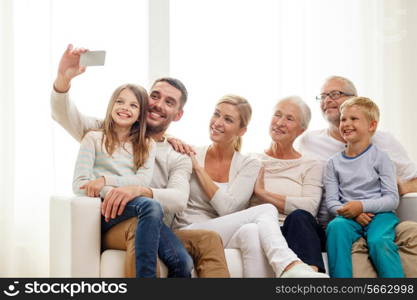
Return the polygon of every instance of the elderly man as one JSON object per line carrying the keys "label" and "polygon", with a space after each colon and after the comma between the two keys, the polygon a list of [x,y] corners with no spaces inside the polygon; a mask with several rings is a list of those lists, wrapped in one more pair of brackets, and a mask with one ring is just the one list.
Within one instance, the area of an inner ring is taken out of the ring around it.
{"label": "elderly man", "polygon": [[[187,156],[178,154],[165,140],[164,135],[171,122],[180,120],[183,113],[183,107],[187,99],[187,91],[182,83],[177,79],[167,77],[156,80],[152,86],[149,99],[149,110],[147,118],[147,130],[156,143],[157,150],[154,173],[150,187],[134,186],[125,186],[114,188],[112,196],[105,200],[107,207],[118,208],[138,196],[144,196],[152,198],[161,203],[165,214],[165,221],[169,227],[175,213],[184,208],[189,197],[189,180],[191,172],[191,161]],[[52,117],[79,142],[88,130],[100,128],[102,121],[82,115],[71,101],[68,93],[72,79],[85,71],[85,67],[80,66],[80,55],[88,50],[82,48],[74,49],[70,44],[61,59],[51,98]],[[184,230],[175,232],[193,258],[197,274],[201,277],[230,277],[221,240],[217,233],[205,230]],[[107,231],[103,237],[103,244],[104,248],[127,250],[125,265],[125,276],[130,277],[135,277],[135,231],[137,219],[133,218],[118,224]]]}
{"label": "elderly man", "polygon": [[[326,80],[321,89],[321,93],[317,98],[320,102],[320,106],[324,117],[329,124],[328,128],[308,132],[299,139],[299,149],[304,155],[308,153],[325,162],[332,156],[338,152],[342,152],[345,146],[345,142],[339,132],[339,127],[340,117],[339,106],[350,97],[357,96],[357,91],[353,83],[346,78],[338,76],[332,76]],[[397,173],[399,191],[401,195],[412,192],[417,192],[417,165],[410,160],[406,152],[399,142],[391,135],[387,132],[377,131],[373,137],[372,142],[380,149],[386,152],[395,164]],[[396,243],[399,249],[405,275],[408,277],[417,277],[417,222],[406,221],[400,223],[396,229]],[[375,277],[376,273],[368,257],[368,252],[366,243],[362,237],[352,246],[353,277]],[[322,204],[318,217],[319,221],[326,226],[328,219],[327,208]]]}

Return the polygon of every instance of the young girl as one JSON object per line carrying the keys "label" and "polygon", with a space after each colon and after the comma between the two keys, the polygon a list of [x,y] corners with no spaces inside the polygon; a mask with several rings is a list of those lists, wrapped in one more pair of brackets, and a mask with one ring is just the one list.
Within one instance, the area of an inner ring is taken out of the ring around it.
{"label": "young girl", "polygon": [[[107,110],[106,117],[100,130],[88,132],[82,140],[75,168],[73,183],[74,194],[105,199],[112,188],[122,186],[130,185],[149,186],[152,178],[156,151],[154,143],[146,134],[146,116],[148,109],[148,96],[146,90],[139,86],[131,84],[125,84],[115,90],[110,100]],[[109,218],[102,217],[102,234],[118,223],[131,217],[138,217],[135,242],[136,250],[136,277],[156,277],[156,267],[158,251],[161,259],[168,267],[168,277],[190,277],[193,261],[175,235],[168,236],[160,233],[163,226],[163,212],[160,204],[155,200],[143,197],[138,197],[133,199],[124,206],[120,205],[118,211],[112,211]],[[106,212],[102,211],[103,217]]]}

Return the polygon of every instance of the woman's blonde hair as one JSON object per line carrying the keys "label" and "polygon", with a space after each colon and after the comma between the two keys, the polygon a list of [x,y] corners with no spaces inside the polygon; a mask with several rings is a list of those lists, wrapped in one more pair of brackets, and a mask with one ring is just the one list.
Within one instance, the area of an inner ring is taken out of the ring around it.
{"label": "woman's blonde hair", "polygon": [[[240,128],[246,128],[248,125],[251,118],[252,113],[252,109],[251,106],[248,101],[244,98],[240,96],[231,94],[229,94],[224,96],[217,102],[216,106],[222,104],[228,104],[232,105],[236,107],[239,113],[240,119]],[[235,151],[240,151],[242,146],[242,137],[238,136],[234,144],[234,147]]]}
{"label": "woman's blonde hair", "polygon": [[130,127],[129,139],[132,144],[133,153],[134,167],[137,170],[144,164],[149,155],[150,139],[146,133],[146,117],[148,110],[148,94],[145,88],[134,84],[125,84],[120,86],[113,92],[107,108],[106,116],[101,129],[103,132],[102,144],[105,148],[108,154],[111,156],[117,147],[121,146],[115,131],[115,123],[112,116],[113,107],[120,94],[123,90],[128,89],[135,95],[139,105],[139,113],[138,120]]}

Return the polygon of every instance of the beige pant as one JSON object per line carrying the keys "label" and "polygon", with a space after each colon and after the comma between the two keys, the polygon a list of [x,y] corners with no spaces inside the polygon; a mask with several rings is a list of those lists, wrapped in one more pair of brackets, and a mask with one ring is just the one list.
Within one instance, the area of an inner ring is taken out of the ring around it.
{"label": "beige pant", "polygon": [[[181,241],[186,249],[193,258],[195,269],[199,277],[213,278],[226,278],[230,277],[227,265],[222,241],[218,234],[212,231],[206,230],[179,230],[174,232]],[[136,273],[135,266],[135,237],[137,218],[133,217],[114,226],[103,235],[102,244],[103,250],[107,249],[126,250],[125,269],[125,277],[135,277]],[[159,275],[159,266],[157,269]]]}
{"label": "beige pant", "polygon": [[[405,276],[415,278],[417,277],[417,222],[405,221],[398,224],[396,228],[396,243],[398,247]],[[361,277],[372,278],[377,277],[377,274],[369,258],[367,245],[365,239],[361,238],[353,244],[352,251],[353,277],[363,278]]]}

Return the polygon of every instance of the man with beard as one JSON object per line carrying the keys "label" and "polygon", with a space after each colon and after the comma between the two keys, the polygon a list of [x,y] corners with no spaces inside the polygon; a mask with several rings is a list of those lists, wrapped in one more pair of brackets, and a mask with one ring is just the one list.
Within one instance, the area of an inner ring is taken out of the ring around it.
{"label": "man with beard", "polygon": [[[136,186],[129,186],[117,187],[112,190],[111,196],[106,198],[102,204],[105,217],[113,217],[112,212],[123,211],[125,204],[136,197],[142,196],[155,199],[161,204],[165,214],[164,221],[170,227],[175,213],[185,208],[189,197],[189,180],[192,169],[190,158],[175,152],[166,140],[164,135],[171,122],[180,120],[183,114],[183,108],[187,99],[187,91],[184,85],[177,79],[167,77],[156,80],[151,88],[149,100],[149,111],[147,117],[147,129],[150,137],[156,141],[157,149],[154,172],[150,187]],[[84,72],[87,68],[80,66],[80,55],[88,51],[83,48],[74,48],[69,44],[60,61],[58,71],[51,97],[52,117],[79,142],[87,131],[100,128],[103,121],[82,115],[71,101],[68,93],[72,79]],[[215,232],[203,230],[184,230],[175,232],[193,258],[198,277],[230,277],[228,270],[221,239]],[[119,249],[126,249],[125,276],[130,277],[135,277],[135,251],[134,247],[135,231],[137,219],[132,218],[114,226],[102,236],[104,248]]]}

